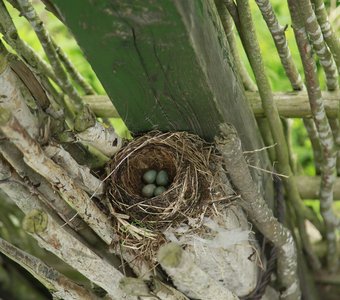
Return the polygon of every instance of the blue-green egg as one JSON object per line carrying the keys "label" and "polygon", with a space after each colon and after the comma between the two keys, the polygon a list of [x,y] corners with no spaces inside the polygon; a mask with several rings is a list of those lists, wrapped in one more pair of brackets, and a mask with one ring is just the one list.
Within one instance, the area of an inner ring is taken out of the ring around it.
{"label": "blue-green egg", "polygon": [[154,193],[155,188],[156,190],[156,185],[152,184],[149,184],[145,185],[142,189],[142,195],[148,198],[149,198],[153,197]]}
{"label": "blue-green egg", "polygon": [[143,176],[143,181],[146,183],[150,184],[155,182],[157,174],[157,171],[155,170],[149,169],[151,170],[146,171]]}
{"label": "blue-green egg", "polygon": [[160,170],[162,171],[159,171],[157,175],[156,180],[157,185],[162,186],[167,186],[169,183],[169,178],[168,173],[164,170]]}
{"label": "blue-green egg", "polygon": [[158,196],[165,192],[166,190],[167,189],[163,186],[158,186],[154,191],[154,196]]}

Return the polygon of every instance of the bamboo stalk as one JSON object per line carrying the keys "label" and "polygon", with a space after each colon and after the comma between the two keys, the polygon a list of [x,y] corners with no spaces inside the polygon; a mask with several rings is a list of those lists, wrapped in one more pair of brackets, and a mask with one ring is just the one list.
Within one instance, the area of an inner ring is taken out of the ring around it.
{"label": "bamboo stalk", "polygon": [[256,185],[253,181],[249,171],[247,163],[244,158],[240,140],[234,128],[224,123],[221,127],[221,134],[215,140],[217,148],[223,157],[226,168],[233,184],[237,189],[243,199],[240,203],[246,211],[251,221],[256,225],[260,232],[274,244],[279,249],[278,266],[278,276],[280,276],[282,287],[280,299],[290,299],[295,300],[300,298],[300,294],[299,281],[297,275],[297,261],[296,250],[293,238],[289,230],[282,225],[273,215],[272,211],[267,205]]}
{"label": "bamboo stalk", "polygon": [[286,74],[291,83],[294,90],[303,90],[303,83],[301,77],[293,60],[291,56],[290,50],[286,39],[284,27],[279,24],[277,18],[269,0],[255,0],[259,8],[272,36],[277,50],[282,64],[284,68]]}
{"label": "bamboo stalk", "polygon": [[[328,256],[327,254],[328,269],[333,271],[337,269],[338,265],[338,257],[337,253],[335,229],[338,223],[338,221],[332,210],[333,197],[333,193],[332,189],[335,178],[336,158],[336,154],[332,132],[325,112],[323,100],[316,71],[316,68],[308,38],[299,15],[299,7],[297,2],[292,0],[288,0],[290,12],[292,20],[294,32],[298,46],[304,69],[306,81],[306,85],[314,120],[318,131],[323,154],[322,178],[320,190],[320,210],[323,217],[326,228],[328,245]],[[308,24],[312,24],[315,16],[314,13],[310,16],[306,12],[305,19]],[[314,31],[309,27],[310,33],[314,33]],[[308,7],[301,6],[307,11]]]}

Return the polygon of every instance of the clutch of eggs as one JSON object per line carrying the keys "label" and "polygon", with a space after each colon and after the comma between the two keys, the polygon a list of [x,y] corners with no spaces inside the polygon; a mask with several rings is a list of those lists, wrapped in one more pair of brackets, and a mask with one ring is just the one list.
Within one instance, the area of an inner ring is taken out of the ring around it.
{"label": "clutch of eggs", "polygon": [[149,198],[160,195],[166,191],[169,184],[169,176],[166,170],[162,170],[158,171],[151,169],[145,172],[142,177],[143,181],[145,184],[142,189],[142,195],[148,198]]}

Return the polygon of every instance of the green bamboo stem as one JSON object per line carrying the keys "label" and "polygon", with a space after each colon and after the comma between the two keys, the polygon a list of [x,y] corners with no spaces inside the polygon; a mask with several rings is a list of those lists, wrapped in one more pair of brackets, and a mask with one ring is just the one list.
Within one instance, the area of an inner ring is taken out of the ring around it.
{"label": "green bamboo stem", "polygon": [[66,54],[60,47],[56,45],[56,44],[53,39],[52,41],[53,45],[56,50],[57,53],[66,70],[75,83],[79,85],[84,91],[86,95],[94,95],[96,94],[94,90],[86,81],[84,77],[80,74]]}
{"label": "green bamboo stem", "polygon": [[323,0],[312,0],[313,3],[315,7],[314,10],[322,32],[325,40],[329,48],[332,53],[339,72],[340,74],[340,40],[335,34],[331,25],[329,21],[327,12]]}
{"label": "green bamboo stem", "polygon": [[322,158],[322,154],[320,142],[319,135],[317,131],[315,123],[312,119],[308,118],[304,118],[303,121],[304,125],[306,129],[311,142],[314,160],[315,171],[316,175],[317,175],[321,174]]}
{"label": "green bamboo stem", "polygon": [[[272,211],[267,205],[251,176],[249,170],[248,165],[243,155],[241,143],[236,131],[233,127],[223,123],[221,126],[221,133],[215,140],[217,148],[222,155],[226,168],[233,184],[242,198],[241,204],[247,213],[250,219],[257,227],[262,234],[272,242],[279,252],[278,263],[278,274],[282,287],[280,299],[290,299],[295,300],[300,298],[300,294],[299,281],[297,275],[297,260],[295,244],[290,231],[279,222],[274,216]],[[241,21],[245,20],[241,16]],[[244,8],[240,5],[239,9]]]}
{"label": "green bamboo stem", "polygon": [[239,17],[236,5],[235,4],[234,0],[225,0],[224,2],[228,10],[230,15],[231,15],[233,19],[238,32],[240,32],[241,28],[240,20]]}
{"label": "green bamboo stem", "polygon": [[34,71],[38,74],[44,74],[57,83],[57,80],[51,66],[46,63],[43,59],[36,54],[36,52],[19,37],[17,30],[7,10],[3,0],[0,0],[0,31],[3,36],[4,40],[14,49],[21,58],[27,62]]}
{"label": "green bamboo stem", "polygon": [[82,99],[70,82],[67,75],[62,66],[55,48],[48,33],[45,28],[43,23],[39,18],[36,12],[28,0],[18,0],[19,5],[22,13],[30,23],[42,45],[43,48],[50,62],[55,73],[58,84],[65,93],[72,99],[72,103],[75,108],[74,112],[75,114],[75,118],[73,126],[76,131],[83,131],[88,128],[94,125],[96,121],[94,115],[87,106],[83,103]]}
{"label": "green bamboo stem", "polygon": [[251,78],[239,54],[239,50],[237,47],[237,45],[233,30],[233,23],[230,14],[227,9],[222,0],[216,0],[215,2],[219,13],[224,30],[226,34],[232,55],[234,59],[235,64],[242,81],[245,90],[254,92],[257,91],[257,87]]}
{"label": "green bamboo stem", "polygon": [[270,0],[255,0],[259,8],[272,36],[277,50],[282,64],[284,68],[286,74],[291,83],[294,90],[303,90],[303,83],[301,77],[293,60],[288,45],[285,34],[285,30],[283,26],[280,25],[278,21],[274,11],[269,1]]}
{"label": "green bamboo stem", "polygon": [[[307,34],[301,21],[299,13],[299,7],[297,2],[293,0],[288,0],[289,7],[293,25],[294,32],[304,69],[306,81],[306,85],[313,116],[318,132],[323,155],[322,176],[322,180],[320,190],[320,210],[324,220],[327,235],[328,247],[327,262],[329,271],[335,271],[338,266],[338,256],[337,251],[335,229],[339,221],[334,214],[332,209],[333,197],[333,185],[335,180],[336,154],[332,132],[327,118],[325,112],[323,100],[316,71],[316,66],[313,57]],[[311,17],[308,22],[314,19]]]}
{"label": "green bamboo stem", "polygon": [[297,1],[300,8],[301,14],[302,19],[305,27],[308,33],[309,39],[312,41],[313,47],[317,54],[320,60],[320,63],[325,71],[327,88],[331,91],[338,89],[338,72],[331,53],[328,48],[324,40],[324,38],[311,4],[309,0],[300,0]]}
{"label": "green bamboo stem", "polygon": [[263,140],[265,145],[271,148],[268,148],[268,151],[269,157],[272,163],[274,163],[277,161],[276,156],[275,145],[271,132],[268,122],[266,118],[257,118],[256,120]]}
{"label": "green bamboo stem", "polygon": [[299,230],[299,234],[302,242],[303,248],[306,254],[306,258],[313,271],[317,271],[321,270],[321,263],[317,255],[314,253],[312,245],[308,236],[306,229],[305,221],[298,218],[297,221],[297,226]]}

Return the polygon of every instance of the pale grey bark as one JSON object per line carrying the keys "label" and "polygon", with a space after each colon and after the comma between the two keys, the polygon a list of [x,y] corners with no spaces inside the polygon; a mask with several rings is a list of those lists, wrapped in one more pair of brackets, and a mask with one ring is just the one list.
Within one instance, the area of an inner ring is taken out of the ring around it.
{"label": "pale grey bark", "polygon": [[19,249],[13,245],[0,238],[0,252],[1,252],[17,263],[29,272],[36,278],[50,291],[52,295],[55,299],[74,300],[94,300],[99,299],[93,293],[87,290],[69,279],[63,275],[53,268],[48,266],[43,262],[35,257]]}
{"label": "pale grey bark", "polygon": [[283,180],[288,199],[293,206],[300,218],[306,218],[310,220],[315,224],[320,224],[319,220],[304,205],[299,195],[293,173],[290,166],[290,161],[288,148],[279,114],[276,106],[273,100],[273,96],[269,81],[265,71],[259,45],[254,27],[251,13],[248,1],[238,0],[237,3],[237,9],[241,23],[241,30],[240,35],[248,57],[254,72],[266,118],[267,118],[275,146],[278,172],[286,177]]}
{"label": "pale grey bark", "polygon": [[304,124],[311,142],[313,153],[313,154],[315,169],[316,174],[318,175],[321,173],[322,159],[322,154],[320,142],[319,135],[317,131],[315,123],[312,119],[304,118],[303,121]]}
{"label": "pale grey bark", "polygon": [[272,210],[267,206],[265,201],[253,181],[249,171],[247,163],[244,158],[241,146],[241,142],[237,135],[236,130],[229,125],[223,124],[221,127],[221,134],[216,139],[216,145],[223,157],[226,169],[234,186],[236,187],[242,198],[241,204],[248,214],[250,219],[267,239],[268,238],[278,249],[280,254],[278,258],[278,273],[282,286],[282,292],[280,296],[281,299],[299,299],[301,295],[300,293],[299,280],[297,276],[297,257],[296,250],[293,238],[289,230],[282,225],[273,215]]}
{"label": "pale grey bark", "polygon": [[[310,34],[319,35],[319,29],[321,35],[321,30],[315,25],[316,19],[314,12],[310,12],[309,4],[299,6],[297,2],[292,0],[288,0],[290,12],[293,24],[294,33],[298,46],[304,69],[306,81],[306,85],[312,112],[313,116],[318,132],[323,155],[322,172],[322,180],[320,188],[320,210],[323,217],[326,228],[328,245],[328,251],[327,260],[329,270],[336,270],[338,266],[338,259],[335,229],[339,222],[338,218],[334,214],[332,206],[333,200],[333,186],[336,175],[336,153],[334,143],[333,135],[325,112],[324,103],[320,89],[318,77],[316,73],[316,66],[314,61],[311,47],[303,24],[299,14],[301,8],[304,12],[305,24],[308,29]],[[327,47],[320,42],[319,46]]]}
{"label": "pale grey bark", "polygon": [[318,21],[325,40],[329,48],[333,55],[336,64],[338,69],[338,73],[340,73],[340,41],[339,39],[334,32],[334,31],[330,23],[326,9],[323,0],[311,0],[314,5],[314,10]]}
{"label": "pale grey bark", "polygon": [[56,164],[44,154],[43,150],[40,147],[27,133],[13,116],[9,113],[2,109],[0,115],[0,128],[3,133],[22,153],[24,157],[24,161],[34,170],[46,179],[62,197],[83,219],[108,245],[114,240],[114,234],[108,217],[97,207],[85,191],[78,187],[72,178],[70,178],[66,171]]}
{"label": "pale grey bark", "polygon": [[49,34],[46,30],[43,23],[39,18],[34,8],[28,0],[18,0],[21,12],[27,19],[36,33],[53,69],[58,84],[61,88],[70,98],[75,108],[68,110],[70,120],[72,121],[72,126],[75,130],[80,132],[95,125],[96,121],[93,114],[83,102],[80,96],[69,80],[67,74],[63,68]]}
{"label": "pale grey bark", "polygon": [[239,299],[236,295],[221,286],[216,282],[205,272],[198,266],[195,263],[192,254],[185,251],[178,245],[174,243],[171,243],[164,246],[159,250],[158,259],[162,267],[173,280],[178,289],[190,297],[193,298],[211,300],[219,299],[224,300],[235,300]]}
{"label": "pale grey bark", "polygon": [[[315,50],[320,59],[320,63],[325,71],[327,87],[330,91],[338,89],[338,74],[337,69],[332,56],[324,40],[324,38],[311,4],[310,0],[299,0],[298,3],[299,3],[301,16],[303,19],[304,25]],[[310,50],[306,49],[306,53]]]}
{"label": "pale grey bark", "polygon": [[0,158],[0,172],[1,188],[9,197],[25,214],[24,225],[24,229],[30,233],[38,242],[40,246],[51,252],[75,269],[77,270],[90,280],[98,285],[111,294],[113,299],[135,299],[127,296],[118,288],[119,282],[124,276],[105,260],[76,238],[61,222],[57,222],[55,218],[49,215],[36,194],[31,193],[22,182],[14,171]]}
{"label": "pale grey bark", "polygon": [[3,0],[0,0],[0,31],[3,35],[5,40],[18,54],[22,58],[27,61],[36,73],[46,75],[56,82],[57,80],[52,69],[43,59],[39,57],[31,47],[19,37],[17,30],[4,4]]}
{"label": "pale grey bark", "polygon": [[303,90],[303,83],[301,77],[293,60],[288,45],[285,34],[285,30],[283,26],[280,25],[277,19],[274,11],[269,1],[270,0],[255,0],[269,29],[274,41],[277,50],[282,64],[288,78],[289,79],[294,90]]}
{"label": "pale grey bark", "polygon": [[245,91],[257,91],[257,87],[256,85],[250,76],[240,56],[239,51],[234,33],[233,27],[233,22],[231,17],[223,0],[215,0],[216,5],[219,13],[224,30],[227,37],[231,52],[234,59],[235,64],[242,81]]}
{"label": "pale grey bark", "polygon": [[49,145],[46,147],[44,149],[45,154],[61,167],[65,169],[70,177],[75,180],[79,187],[88,192],[92,196],[98,196],[103,195],[104,189],[103,182],[96,177],[92,175],[88,167],[79,165],[72,156],[59,145]]}

